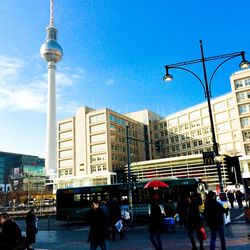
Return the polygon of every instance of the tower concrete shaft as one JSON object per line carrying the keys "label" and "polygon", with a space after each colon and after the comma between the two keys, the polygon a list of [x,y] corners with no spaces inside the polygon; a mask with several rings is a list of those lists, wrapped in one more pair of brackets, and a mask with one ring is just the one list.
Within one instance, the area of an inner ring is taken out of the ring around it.
{"label": "tower concrete shaft", "polygon": [[47,97],[48,102],[47,107],[47,116],[46,137],[46,145],[45,160],[45,164],[46,172],[49,174],[56,171],[57,161],[57,139],[56,118],[56,95],[55,78],[56,66],[55,62],[51,61],[48,64],[48,93]]}
{"label": "tower concrete shaft", "polygon": [[47,175],[55,174],[57,167],[57,138],[56,115],[56,81],[55,77],[56,67],[56,63],[60,61],[63,55],[63,51],[61,47],[57,42],[57,30],[54,26],[54,1],[50,0],[50,23],[46,30],[47,34],[46,40],[41,47],[40,52],[42,58],[47,62],[48,66],[48,91],[47,122],[46,133],[45,166]]}

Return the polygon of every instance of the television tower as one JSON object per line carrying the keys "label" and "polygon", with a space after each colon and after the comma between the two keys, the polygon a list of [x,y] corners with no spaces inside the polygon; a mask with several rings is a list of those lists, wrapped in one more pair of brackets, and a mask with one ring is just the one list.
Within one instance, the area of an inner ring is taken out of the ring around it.
{"label": "television tower", "polygon": [[47,33],[46,41],[43,44],[40,49],[40,54],[43,59],[47,62],[48,70],[48,92],[47,115],[46,138],[45,161],[45,167],[47,175],[51,175],[56,173],[57,163],[57,135],[56,112],[56,94],[55,81],[56,63],[60,61],[63,55],[63,51],[62,48],[57,41],[57,30],[54,26],[54,1],[50,0],[50,21],[49,25],[46,29]]}

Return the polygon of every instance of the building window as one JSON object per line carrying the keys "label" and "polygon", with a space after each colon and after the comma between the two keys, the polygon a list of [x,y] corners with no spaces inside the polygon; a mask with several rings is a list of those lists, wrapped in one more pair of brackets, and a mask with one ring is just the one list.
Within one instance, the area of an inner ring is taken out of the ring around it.
{"label": "building window", "polygon": [[59,152],[59,157],[62,158],[68,158],[73,156],[73,151],[71,150],[64,150]]}
{"label": "building window", "polygon": [[242,118],[241,121],[242,127],[246,127],[250,125],[250,118],[246,117],[247,118]]}
{"label": "building window", "polygon": [[235,100],[233,98],[229,98],[231,99],[228,99],[228,108],[235,108]]}
{"label": "building window", "polygon": [[102,161],[106,161],[106,154],[101,154],[97,155],[92,155],[91,158],[91,163],[96,162]]}
{"label": "building window", "polygon": [[92,123],[96,123],[102,121],[106,120],[105,119],[105,114],[103,113],[101,114],[95,115],[90,117],[90,121],[91,125]]}
{"label": "building window", "polygon": [[90,127],[90,131],[91,133],[96,132],[104,131],[106,127],[105,128],[105,123],[100,124],[96,125]]}
{"label": "building window", "polygon": [[168,126],[171,127],[178,125],[178,121],[177,118],[173,119],[168,121]]}
{"label": "building window", "polygon": [[107,150],[107,145],[105,144],[99,144],[95,145],[92,145],[90,149],[91,149],[91,153],[93,153],[105,151]]}
{"label": "building window", "polygon": [[71,147],[73,146],[73,141],[71,140],[67,140],[69,141],[64,141],[59,143],[59,148],[61,149]]}
{"label": "building window", "polygon": [[119,118],[117,120],[118,124],[125,126],[126,124],[125,120],[121,118],[117,117]]}
{"label": "building window", "polygon": [[117,123],[117,117],[112,114],[109,115],[109,120],[115,123]]}
{"label": "building window", "polygon": [[202,119],[202,124],[203,126],[207,126],[210,125],[210,118],[208,117]]}
{"label": "building window", "polygon": [[250,78],[245,78],[247,79],[244,79],[245,86],[249,86],[250,84]]}
{"label": "building window", "polygon": [[244,133],[244,139],[246,140],[250,139],[250,131],[244,131],[243,135]]}
{"label": "building window", "polygon": [[250,151],[250,145],[246,145],[245,148],[248,155],[249,155]]}
{"label": "building window", "polygon": [[73,132],[71,131],[67,132],[64,132],[59,134],[59,138],[62,139],[72,138],[73,136]]}
{"label": "building window", "polygon": [[188,115],[186,114],[187,115],[180,116],[179,119],[179,123],[183,123],[188,122]]}
{"label": "building window", "polygon": [[243,85],[242,80],[239,80],[235,82],[235,88],[237,89],[243,87]]}
{"label": "building window", "polygon": [[103,134],[94,135],[90,136],[90,141],[91,143],[98,142],[106,140],[106,134],[103,133]]}
{"label": "building window", "polygon": [[73,129],[73,122],[71,121],[72,122],[61,123],[59,126],[59,130],[66,130]]}
{"label": "building window", "polygon": [[93,180],[93,184],[94,186],[99,185],[106,185],[107,183],[107,178],[98,178]]}
{"label": "building window", "polygon": [[226,120],[227,118],[227,113],[225,112],[217,114],[216,113],[215,118],[216,122],[220,122]]}
{"label": "building window", "polygon": [[247,106],[246,105],[242,105],[240,106],[239,107],[239,112],[240,114],[245,113],[248,111],[247,108]]}
{"label": "building window", "polygon": [[217,126],[217,131],[220,132],[225,131],[229,129],[229,123],[225,123],[227,122],[218,124],[217,125],[216,128]]}
{"label": "building window", "polygon": [[245,93],[243,92],[239,93],[237,93],[237,100],[238,102],[245,99]]}
{"label": "building window", "polygon": [[192,120],[196,119],[200,117],[200,111],[198,110],[196,111],[195,111],[189,114],[190,120]]}
{"label": "building window", "polygon": [[226,108],[226,104],[223,100],[223,102],[217,103],[213,105],[214,109],[215,112],[222,111],[224,111]]}
{"label": "building window", "polygon": [[73,167],[73,163],[72,159],[68,160],[60,160],[59,163],[59,167]]}

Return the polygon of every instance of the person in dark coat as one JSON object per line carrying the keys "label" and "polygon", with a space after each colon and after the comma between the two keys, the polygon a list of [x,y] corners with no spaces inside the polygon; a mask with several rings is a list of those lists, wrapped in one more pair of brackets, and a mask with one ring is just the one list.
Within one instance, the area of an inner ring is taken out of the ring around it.
{"label": "person in dark coat", "polygon": [[[118,221],[122,219],[121,214],[121,208],[118,200],[115,196],[111,201],[108,206],[109,212],[110,220],[112,231],[112,240],[115,241],[116,237],[116,232],[117,230],[115,225]],[[124,237],[124,231],[123,229],[119,231],[120,239],[123,239]]]}
{"label": "person in dark coat", "polygon": [[162,247],[161,234],[163,231],[163,215],[160,207],[158,203],[159,198],[158,194],[155,194],[152,201],[151,200],[150,208],[149,221],[150,219],[148,231],[149,233],[149,238],[155,249],[156,250],[160,250],[164,249]]}
{"label": "person in dark coat", "polygon": [[38,231],[37,226],[37,219],[34,212],[34,209],[31,209],[26,215],[25,219],[26,225],[26,237],[29,243],[29,249],[32,250],[32,244],[36,242],[36,235]]}
{"label": "person in dark coat", "polygon": [[224,213],[228,214],[228,209],[226,209],[217,201],[216,200],[216,193],[211,190],[210,190],[207,196],[207,200],[206,200],[204,213],[206,222],[206,225],[209,227],[211,235],[210,244],[210,250],[215,250],[216,238],[216,233],[218,232],[220,239],[221,244],[221,248],[222,250],[226,250],[226,242],[224,234]]}
{"label": "person in dark coat", "polygon": [[[195,197],[195,195],[190,195],[187,199],[187,215],[186,220],[187,218],[186,225],[188,232],[188,236],[191,242],[192,246],[192,250],[196,250],[197,249],[195,241],[193,234],[196,231],[200,228],[204,226],[203,225],[199,209],[199,205],[201,205],[201,200]],[[203,244],[203,240],[200,236],[199,240],[200,246],[200,250],[202,250],[204,249]]]}
{"label": "person in dark coat", "polygon": [[18,225],[14,221],[10,219],[8,214],[4,212],[5,213],[1,213],[0,218],[0,224],[2,228],[0,235],[0,249],[7,250],[11,250],[19,244],[22,240],[22,234],[20,229]]}
{"label": "person in dark coat", "polygon": [[99,201],[94,199],[91,203],[91,209],[87,212],[86,217],[86,221],[89,225],[90,227],[89,232],[88,241],[90,244],[90,250],[95,250],[99,247],[103,250],[107,250],[106,241],[109,238],[110,234],[105,215],[101,208],[99,206]]}
{"label": "person in dark coat", "polygon": [[183,198],[182,196],[178,202],[177,203],[176,213],[177,212],[179,216],[179,224],[180,226],[184,226],[186,225],[187,213],[187,199],[184,195]]}
{"label": "person in dark coat", "polygon": [[235,198],[233,190],[229,190],[227,193],[227,197],[230,203],[231,207],[232,210],[234,207],[234,202]]}
{"label": "person in dark coat", "polygon": [[241,209],[243,206],[242,202],[243,194],[239,188],[238,190],[236,190],[235,194],[239,209]]}

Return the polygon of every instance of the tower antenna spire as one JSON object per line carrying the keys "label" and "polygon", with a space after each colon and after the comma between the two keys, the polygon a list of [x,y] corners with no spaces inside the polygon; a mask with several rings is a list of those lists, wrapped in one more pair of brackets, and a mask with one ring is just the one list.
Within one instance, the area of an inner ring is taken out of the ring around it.
{"label": "tower antenna spire", "polygon": [[54,0],[50,0],[50,26],[54,26]]}

